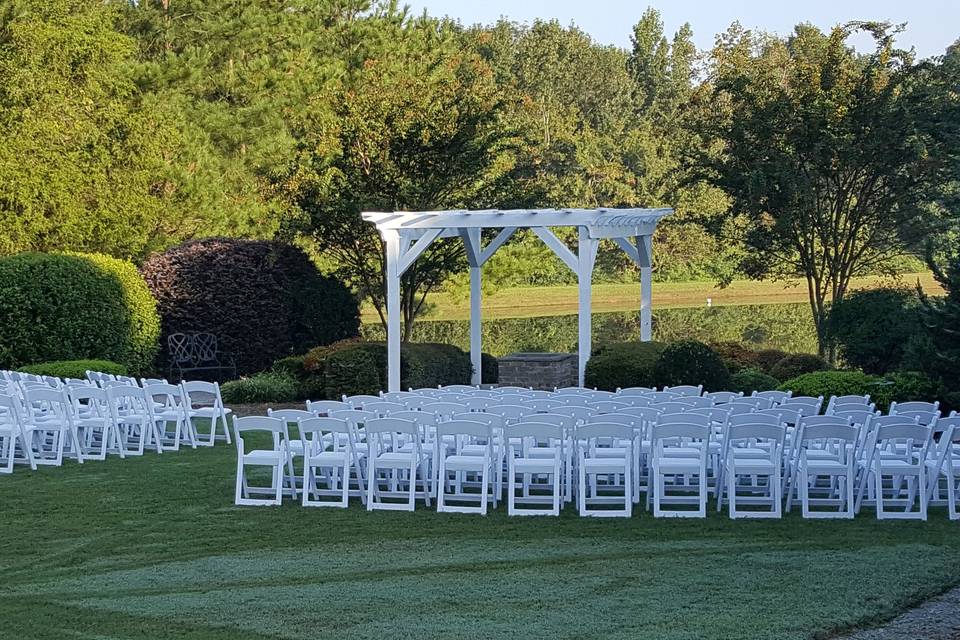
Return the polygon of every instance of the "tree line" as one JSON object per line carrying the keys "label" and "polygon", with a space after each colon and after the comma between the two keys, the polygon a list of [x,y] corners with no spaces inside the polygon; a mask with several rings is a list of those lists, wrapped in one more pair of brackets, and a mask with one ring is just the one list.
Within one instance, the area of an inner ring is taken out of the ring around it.
{"label": "tree line", "polygon": [[[689,24],[668,35],[656,10],[647,9],[634,26],[629,50],[598,44],[578,28],[547,21],[469,26],[411,12],[390,0],[47,0],[9,0],[0,5],[0,255],[27,250],[97,251],[140,261],[154,251],[197,237],[216,235],[290,239],[311,250],[321,265],[383,311],[383,268],[380,241],[359,211],[461,208],[671,206],[677,213],[657,231],[655,257],[660,278],[806,277],[816,325],[821,328],[829,300],[842,298],[855,275],[901,270],[906,261],[949,246],[957,207],[960,48],[921,62],[895,43],[900,28],[878,23],[849,23],[825,32],[804,23],[784,37],[730,27],[707,52],[695,48]],[[452,239],[436,243],[403,278],[403,308],[407,333],[434,290],[463,288],[464,248]],[[485,274],[488,286],[566,282],[572,277],[535,239],[522,234],[492,260]],[[620,250],[602,247],[597,268],[600,279],[633,278],[633,268]],[[847,42],[855,30],[871,34],[874,49],[858,54]]]}

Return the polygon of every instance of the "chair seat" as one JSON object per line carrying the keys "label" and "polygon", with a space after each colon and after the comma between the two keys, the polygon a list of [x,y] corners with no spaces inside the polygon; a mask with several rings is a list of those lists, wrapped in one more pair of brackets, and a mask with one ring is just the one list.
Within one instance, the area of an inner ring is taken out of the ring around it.
{"label": "chair seat", "polygon": [[448,471],[482,471],[485,465],[482,453],[479,455],[455,455],[447,456],[444,460],[444,468]]}
{"label": "chair seat", "polygon": [[741,459],[737,458],[728,463],[728,468],[735,470],[737,474],[756,475],[769,475],[775,473],[776,469],[776,465],[768,459],[748,458]]}
{"label": "chair seat", "polygon": [[202,407],[189,410],[190,417],[209,418],[221,415],[221,411],[227,415],[231,415],[232,411],[228,406],[221,409],[216,409],[213,407]]}
{"label": "chair seat", "polygon": [[903,460],[898,460],[890,459],[890,460],[880,460],[880,470],[882,474],[899,475],[897,474],[911,475],[915,475],[922,472],[923,466],[917,463]]}
{"label": "chair seat", "polygon": [[657,467],[661,473],[674,474],[678,474],[699,473],[701,468],[699,458],[685,457],[669,457],[657,460]]}
{"label": "chair seat", "polygon": [[822,474],[827,475],[831,474],[846,473],[849,465],[839,461],[828,459],[820,460],[809,460],[801,466],[808,474]]}
{"label": "chair seat", "polygon": [[253,450],[243,455],[242,459],[245,464],[274,465],[279,464],[284,455],[279,451],[273,450]]}
{"label": "chair seat", "polygon": [[625,459],[625,450],[619,458],[612,457],[592,458],[585,458],[582,463],[583,470],[588,473],[624,473],[630,463]]}
{"label": "chair seat", "polygon": [[349,456],[348,452],[342,451],[324,451],[311,456],[306,461],[313,466],[343,466],[346,462]]}
{"label": "chair seat", "polygon": [[554,470],[554,460],[545,458],[518,458],[513,461],[514,471],[522,473],[552,473]]}
{"label": "chair seat", "polygon": [[376,458],[376,467],[401,468],[409,468],[411,461],[414,457],[413,451],[404,452],[393,451],[380,454]]}

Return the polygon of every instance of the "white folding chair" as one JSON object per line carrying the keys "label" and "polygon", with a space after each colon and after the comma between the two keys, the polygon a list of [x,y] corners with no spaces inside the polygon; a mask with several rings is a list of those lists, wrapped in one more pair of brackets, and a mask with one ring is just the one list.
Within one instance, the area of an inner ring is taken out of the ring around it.
{"label": "white folding chair", "polygon": [[[531,417],[529,422],[520,422],[506,427],[508,480],[508,515],[559,515],[562,492],[562,463],[565,457],[565,436],[563,426],[535,421],[536,417]],[[523,495],[517,496],[517,477],[518,473],[521,477],[520,488]],[[551,479],[546,483],[536,482],[534,478],[547,476]],[[518,506],[518,503],[537,505],[533,506]],[[528,451],[535,451],[536,455],[528,455]],[[546,508],[538,506],[544,504],[551,505]]]}
{"label": "white folding chair", "polygon": [[[855,478],[856,458],[855,453],[860,430],[843,417],[811,415],[801,418],[794,447],[791,481],[788,485],[786,510],[790,511],[794,500],[794,490],[798,491],[803,518],[853,518],[855,513]],[[813,510],[815,506],[837,507],[835,511]],[[826,484],[818,484],[821,478],[827,478]]]}
{"label": "white folding chair", "polygon": [[765,391],[754,391],[751,395],[751,397],[763,398],[774,404],[781,404],[792,397],[792,391],[767,390]]}
{"label": "white folding chair", "polygon": [[316,401],[306,400],[306,410],[315,416],[320,417],[328,417],[331,412],[352,409],[351,405],[345,402],[337,401]]}
{"label": "white folding chair", "polygon": [[104,460],[109,452],[118,453],[121,458],[125,457],[123,448],[118,445],[121,440],[119,431],[111,416],[107,394],[105,390],[92,385],[80,385],[72,384],[66,386],[67,395],[73,405],[73,420],[78,433],[78,438],[83,448],[84,459]]}
{"label": "white folding chair", "polygon": [[151,403],[142,388],[126,385],[109,386],[105,389],[110,416],[116,428],[118,452],[122,451],[122,456],[143,456],[146,447],[152,443],[158,453],[162,453],[161,441],[157,425],[153,418]]}
{"label": "white folding chair", "polygon": [[[611,422],[597,422],[576,427],[575,440],[578,451],[577,456],[578,478],[577,504],[580,516],[611,517],[628,517],[632,515],[635,461],[634,453],[638,437],[633,426]],[[591,505],[622,504],[623,509],[591,508]],[[601,478],[607,482],[601,483]]]}
{"label": "white folding chair", "polygon": [[[717,510],[721,510],[725,497],[729,505],[729,517],[733,519],[740,518],[780,518],[782,510],[782,485],[781,480],[783,449],[786,433],[785,426],[774,417],[746,414],[732,418],[726,429],[722,459],[723,476],[717,482],[718,487]],[[766,510],[738,507],[738,504],[768,506]],[[744,475],[748,480],[747,484],[739,482]],[[759,482],[759,478],[767,478],[765,483]]]}
{"label": "white folding chair", "polygon": [[[237,466],[235,490],[235,505],[281,505],[285,485],[289,484],[293,488],[295,480],[285,473],[285,466],[290,457],[288,445],[289,439],[286,425],[281,419],[262,416],[233,417],[237,453]],[[271,482],[269,486],[252,486],[246,470],[250,467],[268,467],[271,471]],[[253,448],[247,452],[246,438],[259,431],[262,441],[268,433],[270,448]],[[265,494],[272,497],[256,498],[251,496]]]}
{"label": "white folding chair", "polygon": [[[15,396],[8,394],[0,394],[0,462],[6,462],[0,469],[0,473],[9,474],[13,472],[15,464],[21,462],[28,464],[32,470],[36,470],[36,464],[33,458],[33,451],[23,430],[23,424],[20,402]],[[19,449],[20,455],[16,455]]]}
{"label": "white folding chair", "polygon": [[[712,429],[707,425],[677,421],[664,424],[653,424],[651,432],[651,489],[648,493],[647,503],[649,508],[652,494],[654,517],[705,517],[708,492],[707,473],[707,460]],[[679,484],[682,494],[667,494],[667,478],[697,476],[696,494],[691,495],[691,486],[685,481]],[[697,510],[683,509],[664,510],[663,504],[696,505]]]}
{"label": "white folding chair", "polygon": [[[934,456],[927,460],[927,466],[930,472],[929,504],[941,506],[946,501],[950,520],[960,520],[960,461],[960,416],[954,413],[949,417],[939,420],[937,425],[940,435]],[[945,483],[945,487],[941,487],[941,480]],[[945,490],[946,498],[942,497]]]}
{"label": "white folding chair", "polygon": [[[428,459],[423,450],[419,425],[411,421],[392,418],[379,418],[365,421],[364,425],[369,451],[367,459],[367,509],[402,510],[413,511],[417,497],[421,497],[429,508],[430,500],[428,469]],[[409,451],[401,451],[399,442],[410,443]],[[391,500],[404,498],[407,502],[387,502]],[[401,488],[403,483],[407,486],[406,491]],[[418,485],[423,487],[422,491],[418,490]]]}
{"label": "white folding chair", "polygon": [[353,408],[363,410],[365,404],[381,402],[383,400],[378,396],[366,394],[358,394],[350,396],[343,395],[342,400]]}
{"label": "white folding chair", "polygon": [[679,386],[669,387],[665,386],[662,391],[672,393],[678,396],[684,397],[699,396],[703,393],[703,385],[677,385]]}
{"label": "white folding chair", "polygon": [[[299,420],[297,425],[303,459],[302,506],[333,507],[347,508],[351,494],[363,498],[363,482],[359,467],[352,473],[356,458],[349,435],[350,426],[346,421],[328,417],[310,417]],[[356,489],[351,488],[352,480]]]}
{"label": "white folding chair", "polygon": [[64,456],[75,457],[79,463],[83,463],[83,453],[72,417],[72,408],[64,390],[45,387],[24,388],[22,432],[31,452],[36,465],[61,466]]}
{"label": "white folding chair", "polygon": [[[887,416],[874,419],[862,463],[864,471],[863,482],[867,483],[869,475],[873,477],[869,499],[874,501],[877,519],[915,519],[926,520],[928,499],[927,491],[928,455],[932,439],[932,428],[901,416]],[[886,506],[901,506],[901,511],[890,510]],[[917,511],[912,509],[920,499]],[[884,482],[886,477],[890,478],[889,484]],[[857,511],[861,504],[858,499]]]}
{"label": "white folding chair", "polygon": [[[189,428],[199,446],[214,446],[216,441],[221,439],[230,445],[231,439],[227,418],[232,413],[231,409],[225,406],[222,399],[220,387],[217,382],[195,381],[189,381],[180,383],[186,402],[187,418],[190,423]],[[209,433],[204,440],[196,422],[197,419],[209,421],[210,429]],[[222,434],[217,432],[222,430]]]}
{"label": "white folding chair", "polygon": [[[437,425],[437,436],[434,442],[435,450],[434,455],[437,471],[435,482],[437,489],[437,512],[477,513],[486,515],[491,493],[495,509],[497,500],[494,480],[495,464],[498,459],[494,434],[491,424],[472,420],[475,414],[468,414],[471,419],[452,419]],[[467,492],[462,489],[468,485],[466,477],[472,473],[479,482],[476,492]],[[468,453],[463,450],[466,443],[472,447]],[[452,483],[450,473],[455,475]]]}
{"label": "white folding chair", "polygon": [[703,397],[708,398],[712,401],[715,406],[731,402],[743,397],[743,392],[718,391],[720,392],[707,392],[703,394]]}
{"label": "white folding chair", "polygon": [[[192,430],[192,424],[188,419],[187,401],[181,386],[164,383],[154,383],[143,386],[147,401],[150,405],[160,441],[161,448],[166,451],[179,451],[181,439],[196,449],[196,439]],[[172,423],[174,431],[169,430]]]}

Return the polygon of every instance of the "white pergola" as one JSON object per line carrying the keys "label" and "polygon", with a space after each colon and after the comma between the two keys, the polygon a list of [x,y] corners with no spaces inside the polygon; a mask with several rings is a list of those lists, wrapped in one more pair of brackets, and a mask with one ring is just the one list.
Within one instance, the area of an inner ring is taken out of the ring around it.
{"label": "white pergola", "polygon": [[[599,240],[613,239],[640,268],[640,337],[644,342],[651,339],[652,236],[660,219],[672,213],[673,209],[610,209],[586,209],[455,210],[422,212],[362,212],[362,218],[376,226],[385,243],[388,364],[388,391],[400,390],[400,344],[401,332],[400,277],[437,238],[462,237],[470,269],[470,349],[474,384],[481,384],[481,268],[518,229],[529,228],[577,275],[579,291],[578,324],[578,356],[579,385],[583,385],[585,367],[591,351],[591,292],[592,276]],[[551,231],[550,227],[577,227],[579,235],[577,253],[573,251]],[[498,234],[483,247],[481,236],[483,229],[499,229]]]}

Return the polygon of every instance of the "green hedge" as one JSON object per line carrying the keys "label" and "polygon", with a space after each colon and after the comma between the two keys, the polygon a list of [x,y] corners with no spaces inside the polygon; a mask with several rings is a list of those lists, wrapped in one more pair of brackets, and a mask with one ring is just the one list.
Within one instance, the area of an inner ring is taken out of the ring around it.
{"label": "green hedge", "polygon": [[650,386],[654,385],[653,369],[661,353],[666,347],[665,343],[653,342],[625,342],[606,345],[593,354],[588,361],[585,372],[585,386],[605,390],[614,390],[619,387],[624,388],[634,386]]}
{"label": "green hedge", "polygon": [[822,358],[812,354],[796,353],[798,354],[790,354],[782,358],[767,371],[771,375],[780,380],[790,380],[804,374],[828,370],[832,367]]}
{"label": "green hedge", "polygon": [[[320,384],[320,397],[334,399],[344,394],[375,393],[386,388],[387,347],[380,342],[343,341],[333,345],[313,349],[306,356],[304,366],[308,373],[317,377]],[[455,346],[429,343],[403,343],[401,347],[401,389],[431,387],[450,384],[470,384],[472,366],[469,355]]]}
{"label": "green hedge", "polygon": [[831,306],[825,327],[827,340],[837,347],[840,355],[848,366],[873,374],[881,374],[899,369],[905,357],[905,349],[913,337],[923,333],[919,309],[920,304],[916,291],[901,287],[855,291]]}
{"label": "green hedge", "polygon": [[87,370],[116,375],[128,375],[128,367],[114,362],[103,360],[70,360],[68,361],[56,361],[33,364],[20,367],[18,371],[39,375],[68,378],[85,379]]}
{"label": "green hedge", "polygon": [[653,381],[655,386],[702,385],[706,391],[720,391],[729,389],[731,385],[731,375],[718,354],[705,344],[694,340],[681,340],[669,344],[660,354],[653,368]]}
{"label": "green hedge", "polygon": [[136,374],[149,370],[156,354],[159,325],[155,302],[145,284],[132,264],[103,255],[22,253],[0,259],[0,367],[13,369],[30,363],[87,359],[102,359],[123,364]]}
{"label": "green hedge", "polygon": [[774,389],[779,385],[779,381],[771,376],[758,369],[744,369],[731,375],[731,381],[730,390],[748,395],[755,391],[762,391]]}
{"label": "green hedge", "polygon": [[262,372],[249,377],[224,383],[221,388],[222,397],[225,403],[271,403],[290,402],[297,399],[298,391],[298,380],[289,374],[272,372]]}
{"label": "green hedge", "polygon": [[858,371],[818,371],[803,374],[788,380],[781,384],[778,388],[785,391],[792,391],[794,395],[811,396],[823,396],[827,398],[834,395],[860,395],[869,394],[875,397],[880,387],[881,378]]}

